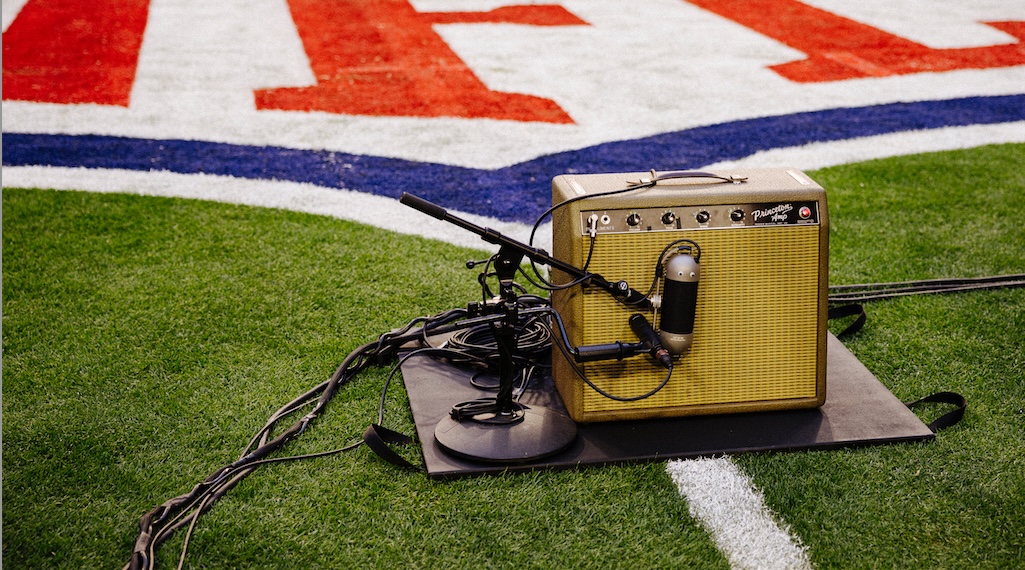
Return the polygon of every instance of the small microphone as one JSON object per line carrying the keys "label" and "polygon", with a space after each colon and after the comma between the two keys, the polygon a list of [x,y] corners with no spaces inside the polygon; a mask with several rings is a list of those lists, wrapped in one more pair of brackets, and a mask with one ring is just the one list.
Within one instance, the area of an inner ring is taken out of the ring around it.
{"label": "small microphone", "polygon": [[608,360],[622,360],[641,353],[647,350],[647,345],[643,343],[627,343],[620,341],[613,341],[615,342],[604,344],[580,346],[573,349],[573,355],[576,362],[581,363]]}
{"label": "small microphone", "polygon": [[636,343],[627,343],[620,341],[605,344],[580,346],[573,349],[573,355],[576,361],[580,363],[607,360],[620,360],[646,352],[661,363],[667,370],[672,368],[672,356],[661,344],[659,336],[644,316],[640,314],[634,314],[629,319],[629,325],[640,341]]}
{"label": "small microphone", "polygon": [[662,345],[658,334],[643,315],[639,314],[634,314],[629,319],[629,323],[631,328],[644,345],[650,348],[648,351],[650,355],[661,363],[665,368],[670,369],[672,366],[672,358],[669,352]]}
{"label": "small microphone", "polygon": [[659,311],[659,334],[663,346],[673,355],[679,355],[688,349],[692,343],[700,269],[696,258],[689,254],[677,253],[667,262],[661,304]]}

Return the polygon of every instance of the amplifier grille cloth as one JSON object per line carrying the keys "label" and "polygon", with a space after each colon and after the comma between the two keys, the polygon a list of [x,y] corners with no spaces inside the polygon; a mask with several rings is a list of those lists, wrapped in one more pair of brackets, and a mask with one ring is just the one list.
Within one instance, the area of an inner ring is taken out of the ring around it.
{"label": "amplifier grille cloth", "polygon": [[[673,239],[688,238],[701,246],[701,272],[692,348],[678,360],[671,380],[663,390],[651,398],[632,403],[616,402],[586,388],[583,393],[583,412],[610,411],[816,397],[816,361],[819,253],[819,226],[778,226],[600,235],[596,242],[590,270],[610,278],[625,279],[636,289],[645,291],[651,282],[654,265],[660,252]],[[649,391],[664,378],[664,370],[646,357],[587,364],[584,372],[598,386],[616,395],[631,396]],[[590,288],[583,296],[583,345],[635,339],[627,321],[632,312],[603,293]],[[591,240],[581,237],[582,252],[585,259]]]}

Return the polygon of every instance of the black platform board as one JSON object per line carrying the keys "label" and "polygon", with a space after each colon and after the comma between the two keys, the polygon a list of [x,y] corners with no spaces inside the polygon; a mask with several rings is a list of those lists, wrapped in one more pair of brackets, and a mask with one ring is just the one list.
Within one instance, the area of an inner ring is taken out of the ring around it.
{"label": "black platform board", "polygon": [[[492,464],[461,459],[449,455],[436,444],[434,436],[435,427],[456,403],[494,395],[470,386],[470,372],[426,357],[408,359],[401,368],[428,475],[435,478],[443,478],[545,469],[553,469],[764,451],[787,451],[851,447],[933,439],[934,433],[880,382],[831,334],[827,346],[827,397],[824,405],[817,409],[578,424],[578,434],[574,443],[562,453],[534,462],[514,464]],[[546,406],[565,413],[565,409],[550,377],[531,385],[519,400],[522,404]]]}

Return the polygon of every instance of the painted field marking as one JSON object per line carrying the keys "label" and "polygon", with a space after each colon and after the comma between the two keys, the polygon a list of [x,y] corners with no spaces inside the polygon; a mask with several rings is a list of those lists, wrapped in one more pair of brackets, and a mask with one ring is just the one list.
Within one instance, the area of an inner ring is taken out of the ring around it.
{"label": "painted field marking", "polygon": [[779,523],[765,504],[763,495],[754,486],[752,481],[727,457],[669,461],[666,468],[683,497],[688,501],[690,514],[706,528],[718,548],[727,557],[733,569],[809,569],[813,567],[806,550],[797,538],[791,536],[787,528]]}

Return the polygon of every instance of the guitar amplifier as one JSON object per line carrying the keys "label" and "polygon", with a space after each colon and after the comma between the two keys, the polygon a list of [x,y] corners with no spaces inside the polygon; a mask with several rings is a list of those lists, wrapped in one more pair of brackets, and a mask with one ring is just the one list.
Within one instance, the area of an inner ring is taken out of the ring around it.
{"label": "guitar amplifier", "polygon": [[[748,169],[715,174],[722,177],[664,176],[650,187],[615,193],[657,173],[562,175],[553,179],[553,204],[573,200],[553,212],[553,256],[612,281],[625,280],[634,290],[660,292],[665,278],[655,278],[666,247],[680,239],[694,244],[699,268],[691,345],[674,359],[673,373],[664,386],[650,397],[628,401],[653,390],[666,378],[667,370],[647,355],[607,361],[572,363],[556,349],[552,357],[554,382],[572,419],[585,422],[819,407],[825,401],[826,385],[828,222],[825,191],[804,173],[794,169]],[[660,320],[659,309],[629,307],[599,288],[583,284],[552,292],[553,306],[561,315],[573,347],[638,341],[628,322],[632,314],[643,313],[658,329]],[[568,283],[571,277],[554,270],[553,283]],[[579,373],[617,400],[599,393],[580,378]]]}

